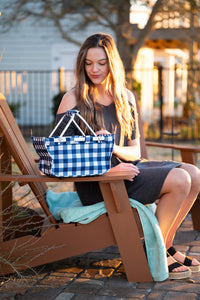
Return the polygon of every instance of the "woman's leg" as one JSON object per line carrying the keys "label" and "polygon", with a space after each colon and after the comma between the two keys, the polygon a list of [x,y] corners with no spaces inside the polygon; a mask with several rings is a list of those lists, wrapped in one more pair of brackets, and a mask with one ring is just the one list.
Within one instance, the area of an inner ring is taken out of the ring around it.
{"label": "woman's leg", "polygon": [[[167,249],[171,247],[177,230],[180,225],[190,210],[198,195],[200,191],[200,171],[196,166],[188,164],[183,164],[180,168],[186,170],[190,176],[191,180],[191,186],[190,191],[183,204],[167,236],[166,243],[166,247]],[[185,259],[185,255],[184,255],[178,251],[173,255],[175,259],[183,263]],[[196,259],[192,259],[192,265],[198,265],[199,263]]]}
{"label": "woman's leg", "polygon": [[[185,200],[188,196],[190,192],[191,186],[191,178],[189,174],[184,169],[178,168],[174,168],[169,172],[167,177],[163,185],[159,198],[159,200],[156,211],[156,214],[163,237],[167,249],[168,246],[166,244],[168,240],[168,236],[171,232],[172,229],[175,230],[175,221],[180,212],[182,206]],[[179,272],[188,270],[188,268],[184,266],[177,268],[173,270]],[[170,265],[176,261],[172,256],[168,256],[168,264]]]}
{"label": "woman's leg", "polygon": [[156,214],[166,247],[170,246],[166,244],[168,240],[167,239],[170,232],[171,234],[171,228],[176,228],[172,225],[174,225],[176,219],[180,212],[182,206],[185,200],[188,196],[190,192],[191,186],[191,178],[188,172],[180,168],[173,168],[168,174],[162,188],[159,196],[159,200],[156,211]]}

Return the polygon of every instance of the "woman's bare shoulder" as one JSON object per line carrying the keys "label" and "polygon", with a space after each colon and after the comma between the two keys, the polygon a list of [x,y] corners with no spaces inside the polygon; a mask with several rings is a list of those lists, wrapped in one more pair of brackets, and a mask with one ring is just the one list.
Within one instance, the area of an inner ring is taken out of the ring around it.
{"label": "woman's bare shoulder", "polygon": [[76,96],[75,93],[75,89],[72,89],[70,90],[66,93],[64,95],[61,101],[60,105],[58,109],[57,114],[60,114],[66,112],[66,111],[74,108],[77,104]]}

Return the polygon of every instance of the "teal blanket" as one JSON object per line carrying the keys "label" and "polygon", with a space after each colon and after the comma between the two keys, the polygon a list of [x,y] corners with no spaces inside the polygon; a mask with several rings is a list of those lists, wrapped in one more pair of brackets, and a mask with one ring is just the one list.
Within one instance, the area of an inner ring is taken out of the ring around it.
{"label": "teal blanket", "polygon": [[[164,243],[157,219],[154,214],[155,208],[155,204],[145,206],[138,202],[132,199],[129,199],[132,207],[136,208],[139,214],[141,221],[143,229],[148,261],[149,267],[154,281],[162,281],[167,279],[169,274],[168,269],[166,255],[166,251]],[[87,206],[83,206],[78,196],[77,192],[68,192],[56,193],[50,190],[47,190],[47,197],[46,197],[49,208],[50,211],[56,220],[60,220],[62,219],[64,223],[77,222],[82,224],[86,224],[94,220],[99,216],[106,213],[106,208],[104,202],[97,203],[93,205]]]}

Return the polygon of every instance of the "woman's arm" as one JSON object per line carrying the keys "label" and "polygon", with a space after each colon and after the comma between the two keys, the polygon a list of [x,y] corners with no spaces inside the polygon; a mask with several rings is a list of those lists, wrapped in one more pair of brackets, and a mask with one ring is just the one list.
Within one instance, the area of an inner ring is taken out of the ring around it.
{"label": "woman's arm", "polygon": [[[114,154],[121,159],[125,160],[126,161],[133,161],[137,160],[141,158],[140,143],[140,141],[138,137],[137,139],[136,139],[129,141],[128,142],[128,146],[119,146],[115,144],[113,150],[113,154]],[[105,130],[101,130],[96,132],[97,135],[106,134],[111,134],[107,131]]]}
{"label": "woman's arm", "polygon": [[[132,161],[136,160],[140,158],[140,152],[139,139],[137,139],[129,142],[129,146],[125,146],[121,147],[121,146],[114,145],[113,153],[120,158],[124,160],[131,161]],[[132,164],[134,163],[125,162],[121,162],[121,163],[112,168],[108,171],[109,173],[123,171],[129,171],[134,172],[134,175],[132,179],[129,180],[133,182],[133,178],[139,174],[140,172],[136,165]]]}
{"label": "woman's arm", "polygon": [[133,161],[137,160],[141,158],[140,143],[140,141],[138,137],[137,139],[133,139],[135,140],[128,141],[128,146],[122,146],[114,145],[113,151],[113,155],[114,154],[121,159],[128,161]]}
{"label": "woman's arm", "polygon": [[131,91],[127,89],[127,93],[130,105],[135,108],[134,111],[135,127],[133,139],[128,141],[127,146],[122,146],[114,145],[113,153],[118,157],[126,161],[133,161],[137,160],[141,158],[140,139],[138,131],[139,126],[138,125],[138,121],[136,107],[135,97]]}
{"label": "woman's arm", "polygon": [[[122,162],[117,165],[114,167],[113,167],[108,171],[109,173],[121,171],[134,171],[135,176],[136,176],[140,173],[138,168],[133,163],[129,163],[128,161],[133,161],[141,158],[140,149],[140,147],[139,138],[128,142],[128,146],[123,146],[123,147],[115,145],[114,144],[113,152],[115,155],[124,160],[127,160],[127,163],[126,162]],[[106,134],[111,134],[107,131],[105,130],[101,130],[96,132],[97,135]],[[133,179],[132,179],[129,181],[133,181]]]}
{"label": "woman's arm", "polygon": [[[140,143],[140,141],[138,137],[137,139],[136,139],[129,141],[128,142],[128,146],[119,146],[115,144],[113,150],[113,154],[114,154],[121,159],[125,160],[126,161],[133,161],[137,160],[141,158]],[[106,134],[111,134],[106,130],[100,130],[96,132],[97,135]]]}
{"label": "woman's arm", "polygon": [[65,113],[68,110],[70,110],[76,106],[77,104],[75,93],[75,89],[71,89],[73,90],[68,91],[63,97],[60,104],[58,109],[57,114]]}

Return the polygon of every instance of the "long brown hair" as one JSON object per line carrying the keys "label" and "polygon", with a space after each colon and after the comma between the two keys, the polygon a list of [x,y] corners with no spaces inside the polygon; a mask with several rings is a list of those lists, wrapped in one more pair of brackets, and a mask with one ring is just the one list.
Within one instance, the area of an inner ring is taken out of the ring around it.
{"label": "long brown hair", "polygon": [[77,58],[75,74],[76,74],[76,95],[78,107],[81,114],[94,129],[94,130],[98,130],[102,128],[102,120],[101,111],[99,110],[94,98],[95,87],[87,75],[85,71],[85,61],[87,54],[88,49],[92,48],[99,47],[103,48],[107,56],[109,66],[108,85],[109,92],[112,96],[115,104],[117,117],[119,123],[121,128],[121,137],[125,134],[131,140],[132,128],[133,124],[134,124],[131,112],[126,89],[125,78],[125,72],[123,64],[118,52],[117,48],[113,39],[110,35],[102,33],[98,33],[88,37],[81,47],[78,54]]}

